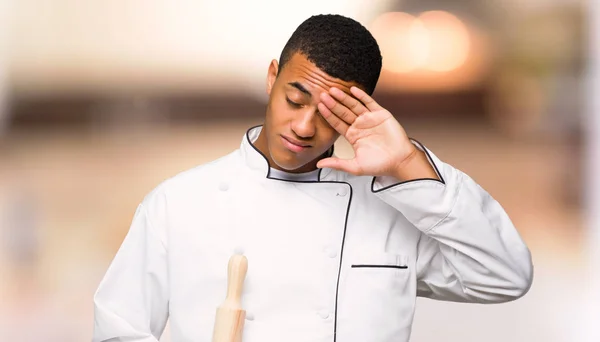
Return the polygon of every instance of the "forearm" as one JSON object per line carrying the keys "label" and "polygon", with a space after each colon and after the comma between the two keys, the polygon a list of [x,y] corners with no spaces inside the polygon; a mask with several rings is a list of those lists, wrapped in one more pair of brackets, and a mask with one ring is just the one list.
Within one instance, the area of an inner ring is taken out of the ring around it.
{"label": "forearm", "polygon": [[[530,252],[505,212],[496,201],[490,197],[477,204],[473,201],[458,199],[455,207],[444,220],[424,233],[423,242],[419,247],[419,257],[417,261],[418,278],[429,297],[444,299],[448,294],[451,300],[456,292],[463,300],[486,303],[501,302],[513,300],[522,296],[528,291],[532,280],[532,268]],[[468,189],[463,189],[465,197],[471,196]]]}
{"label": "forearm", "polygon": [[423,233],[424,241],[419,247],[418,263],[419,277],[426,295],[440,299],[493,302],[505,301],[523,295],[531,285],[532,269],[530,253],[506,213],[496,201],[467,175],[449,165],[442,162],[428,150],[431,164],[440,177],[439,181],[425,179],[386,185],[386,179],[374,180],[372,190],[383,200],[396,209],[418,229]]}
{"label": "forearm", "polygon": [[157,342],[165,327],[168,315],[167,251],[153,228],[144,206],[140,205],[135,215],[129,231],[109,267],[94,296],[94,325],[93,342],[116,341]]}

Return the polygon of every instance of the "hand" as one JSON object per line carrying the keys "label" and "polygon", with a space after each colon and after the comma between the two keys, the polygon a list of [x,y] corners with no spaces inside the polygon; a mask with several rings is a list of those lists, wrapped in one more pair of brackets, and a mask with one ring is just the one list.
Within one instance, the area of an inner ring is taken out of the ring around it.
{"label": "hand", "polygon": [[350,89],[353,97],[336,88],[332,87],[328,93],[322,93],[318,107],[321,114],[335,130],[345,137],[354,150],[355,157],[349,160],[332,157],[323,159],[318,162],[317,167],[322,168],[331,168],[357,175],[386,176],[397,176],[400,170],[416,157],[419,151],[410,141],[405,131],[392,114],[374,101],[368,94],[355,86]]}

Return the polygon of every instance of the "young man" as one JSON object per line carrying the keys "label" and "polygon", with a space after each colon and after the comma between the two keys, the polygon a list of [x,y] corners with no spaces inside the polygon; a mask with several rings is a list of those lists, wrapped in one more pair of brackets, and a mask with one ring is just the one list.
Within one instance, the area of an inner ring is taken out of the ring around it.
{"label": "young man", "polygon": [[[499,303],[521,298],[528,290],[533,279],[530,253],[502,207],[470,177],[442,161],[416,141],[410,140],[397,120],[371,98],[381,70],[381,55],[376,42],[365,28],[353,20],[337,15],[313,16],[300,25],[284,48],[279,62],[271,61],[267,77],[268,103],[264,125],[248,129],[239,149],[213,162],[188,170],[162,183],[145,198],[137,209],[129,232],[95,295],[95,322],[94,341],[158,341],[169,317],[173,341],[211,342],[215,311],[225,297],[228,259],[235,253],[245,253],[249,266],[243,294],[243,306],[247,313],[243,342],[319,341],[360,342],[409,341],[416,296],[456,302]],[[341,160],[333,156],[333,143],[342,134],[356,151],[354,160]]]}

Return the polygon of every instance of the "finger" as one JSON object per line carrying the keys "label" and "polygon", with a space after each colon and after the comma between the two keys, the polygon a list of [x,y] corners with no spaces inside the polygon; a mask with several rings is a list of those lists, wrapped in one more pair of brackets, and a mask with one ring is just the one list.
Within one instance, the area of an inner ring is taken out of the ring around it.
{"label": "finger", "polygon": [[318,103],[318,109],[320,113],[333,128],[339,133],[343,136],[345,136],[348,129],[349,125],[330,111],[323,103]]}
{"label": "finger", "polygon": [[353,86],[350,90],[352,94],[366,106],[369,111],[376,111],[384,109],[365,92],[361,89]]}
{"label": "finger", "polygon": [[338,170],[346,172],[355,175],[361,175],[361,169],[357,164],[355,159],[343,159],[335,157],[328,157],[318,161],[317,166],[319,168],[329,168]]}
{"label": "finger", "polygon": [[350,125],[356,120],[357,116],[349,109],[335,99],[330,95],[326,93],[321,93],[320,99],[323,104],[334,114],[345,122]]}
{"label": "finger", "polygon": [[330,94],[338,101],[342,103],[345,107],[351,110],[354,114],[358,116],[363,114],[368,111],[366,107],[359,101],[351,96],[350,96],[338,88],[332,87],[330,90]]}

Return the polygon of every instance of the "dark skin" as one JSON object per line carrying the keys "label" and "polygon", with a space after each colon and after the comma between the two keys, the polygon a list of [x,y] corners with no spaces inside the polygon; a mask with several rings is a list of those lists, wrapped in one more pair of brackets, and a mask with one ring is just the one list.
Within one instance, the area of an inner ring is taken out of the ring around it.
{"label": "dark skin", "polygon": [[[254,145],[267,157],[271,167],[288,172],[297,173],[307,172],[326,167],[344,171],[354,175],[391,176],[403,181],[423,178],[438,179],[425,154],[411,143],[402,127],[392,115],[373,100],[360,85],[331,77],[319,69],[302,54],[296,53],[280,71],[276,60],[272,61],[268,69],[267,82],[267,93],[269,97],[264,126]],[[356,156],[349,160],[334,157],[324,158],[324,156],[341,134],[351,144]]]}
{"label": "dark skin", "polygon": [[[333,78],[322,71],[300,54],[295,54],[286,64],[283,69],[279,70],[278,62],[274,59],[269,66],[267,78],[267,93],[269,97],[264,125],[255,145],[267,158],[271,167],[289,172],[296,173],[308,172],[317,169],[316,163],[331,147],[340,135],[318,111],[318,105],[321,101],[320,94],[325,93],[332,87],[336,87],[348,93],[350,88],[356,84]],[[311,146],[300,152],[292,152],[281,143],[282,135]]]}

